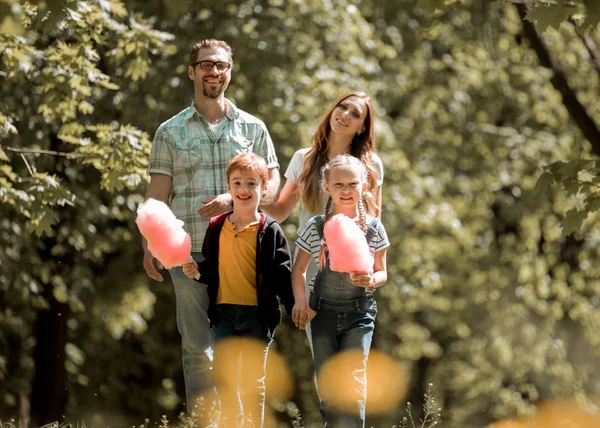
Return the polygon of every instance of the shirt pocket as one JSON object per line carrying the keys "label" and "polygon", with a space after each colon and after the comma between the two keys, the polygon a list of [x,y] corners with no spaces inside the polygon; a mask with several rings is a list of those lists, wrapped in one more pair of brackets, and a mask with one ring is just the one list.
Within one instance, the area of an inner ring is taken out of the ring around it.
{"label": "shirt pocket", "polygon": [[200,143],[200,139],[196,140],[191,140],[186,142],[186,144],[176,144],[177,149],[175,163],[177,169],[181,172],[188,174],[192,174],[200,169],[203,158],[202,151],[202,147]]}
{"label": "shirt pocket", "polygon": [[253,151],[253,141],[252,141],[241,135],[237,135],[230,138],[231,157],[244,153],[248,153]]}
{"label": "shirt pocket", "polygon": [[177,157],[176,162],[183,168],[187,168],[194,167],[198,163],[202,161],[202,146],[200,138],[191,138],[184,142],[175,144],[177,148]]}

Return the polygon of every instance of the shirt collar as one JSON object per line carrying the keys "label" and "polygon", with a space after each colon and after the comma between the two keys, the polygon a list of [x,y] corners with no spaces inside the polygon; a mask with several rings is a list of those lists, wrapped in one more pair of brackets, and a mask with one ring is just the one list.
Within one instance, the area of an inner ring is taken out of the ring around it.
{"label": "shirt collar", "polygon": [[[225,117],[226,115],[227,119],[233,121],[239,117],[239,112],[237,108],[234,103],[229,100],[230,99],[224,98],[227,106]],[[185,119],[188,120],[195,116],[195,115],[202,116],[198,111],[195,105],[195,101],[196,100],[192,99],[190,106],[185,114]]]}

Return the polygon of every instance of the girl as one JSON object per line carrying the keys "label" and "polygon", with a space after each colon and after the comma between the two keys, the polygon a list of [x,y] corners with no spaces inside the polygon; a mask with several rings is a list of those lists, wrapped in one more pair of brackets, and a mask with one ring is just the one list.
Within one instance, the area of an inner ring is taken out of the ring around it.
{"label": "girl", "polygon": [[[326,424],[364,427],[365,419],[366,381],[366,365],[372,339],[377,308],[373,295],[375,290],[387,281],[386,260],[386,248],[390,245],[384,228],[379,220],[367,215],[366,208],[372,196],[368,191],[369,170],[358,158],[347,155],[338,155],[323,167],[323,187],[328,196],[324,216],[315,216],[308,221],[299,234],[296,243],[299,249],[292,272],[292,280],[295,302],[291,317],[298,327],[304,328],[311,319],[311,332],[315,370],[318,377],[324,363],[336,353],[352,349],[362,351],[363,358],[353,373],[360,396],[357,400],[355,411],[352,416],[334,412],[328,404],[321,399],[320,411]],[[330,270],[323,230],[324,224],[335,214],[343,214],[355,220],[365,234],[370,249],[374,256],[373,272],[340,273]],[[310,308],[306,310],[305,285],[307,268],[311,259],[317,263],[321,260],[318,273],[311,282],[314,287],[310,294],[309,303]],[[335,210],[330,209],[335,203]]]}
{"label": "girl", "polygon": [[[381,186],[383,182],[383,168],[381,160],[375,153],[373,106],[369,97],[365,93],[354,91],[342,96],[323,116],[312,139],[312,147],[299,150],[294,154],[285,173],[287,180],[276,202],[261,209],[281,223],[286,219],[301,199],[302,207],[298,229],[300,231],[310,218],[325,211],[326,199],[321,191],[321,170],[328,160],[339,154],[349,154],[359,159],[366,165],[368,173],[367,188],[373,196],[365,208],[372,216],[379,218],[381,203]],[[310,280],[317,273],[317,264],[311,260],[308,266],[306,277]],[[306,296],[309,296],[311,281],[306,281]],[[309,324],[306,330],[312,350]]]}

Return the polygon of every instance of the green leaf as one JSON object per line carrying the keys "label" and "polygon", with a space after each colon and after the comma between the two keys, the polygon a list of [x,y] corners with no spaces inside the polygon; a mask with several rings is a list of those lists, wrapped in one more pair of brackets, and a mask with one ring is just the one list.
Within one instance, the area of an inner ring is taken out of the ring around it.
{"label": "green leaf", "polygon": [[577,180],[569,180],[571,181],[564,182],[562,183],[565,191],[567,195],[572,196],[576,196],[581,190],[583,186],[583,184]]}
{"label": "green leaf", "polygon": [[586,198],[585,202],[585,206],[588,213],[593,212],[600,210],[600,196],[596,195],[591,195]]}
{"label": "green leaf", "polygon": [[13,12],[11,5],[14,2],[10,0],[0,0],[0,33],[8,34],[13,35],[21,35],[24,33],[24,29],[19,19]]}
{"label": "green leaf", "polygon": [[57,221],[56,215],[49,209],[44,208],[37,213],[34,218],[32,218],[29,224],[30,229],[39,237],[43,235],[51,235],[53,231],[52,230],[52,225],[56,223]]}
{"label": "green leaf", "polygon": [[19,20],[14,18],[12,15],[8,15],[3,18],[4,19],[0,18],[0,33],[15,35],[23,35],[24,29]]}
{"label": "green leaf", "polygon": [[557,30],[558,30],[563,21],[567,20],[572,9],[561,3],[556,5],[546,5],[538,3],[535,8],[529,10],[525,18],[531,22],[535,22],[537,31],[541,34],[546,31],[549,26]]}
{"label": "green leaf", "polygon": [[570,235],[571,233],[579,231],[583,222],[587,216],[589,212],[580,212],[575,209],[572,209],[567,212],[564,218],[561,223],[563,228],[563,235],[566,236]]}
{"label": "green leaf", "polygon": [[90,102],[85,101],[81,101],[78,106],[78,110],[82,113],[86,115],[94,112],[94,106],[89,103]]}
{"label": "green leaf", "polygon": [[110,90],[119,90],[120,88],[118,85],[112,82],[108,81],[100,81],[99,80],[98,85]]}
{"label": "green leaf", "polygon": [[562,161],[556,162],[548,166],[547,169],[554,175],[556,180],[563,183],[569,182],[573,180],[577,180],[577,176],[580,170],[593,167],[595,161],[587,160],[574,160],[572,161],[564,162]]}
{"label": "green leaf", "polygon": [[543,172],[540,176],[536,182],[533,192],[536,197],[545,197],[548,193],[555,183],[553,174],[549,172]]}

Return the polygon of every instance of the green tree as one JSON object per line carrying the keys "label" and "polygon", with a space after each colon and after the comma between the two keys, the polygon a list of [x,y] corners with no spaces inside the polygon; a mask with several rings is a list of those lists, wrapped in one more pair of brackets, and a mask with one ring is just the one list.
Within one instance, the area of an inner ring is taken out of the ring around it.
{"label": "green tree", "polygon": [[[507,1],[373,0],[328,2],[267,0],[182,2],[128,0],[121,2],[43,2],[22,6],[21,36],[1,36],[2,105],[0,258],[6,267],[0,274],[0,344],[0,400],[15,410],[18,398],[40,390],[33,372],[51,374],[69,389],[56,408],[67,409],[66,415],[100,425],[130,424],[181,408],[181,368],[172,297],[168,284],[151,283],[142,271],[134,213],[143,191],[143,173],[152,131],[192,101],[186,70],[190,44],[208,36],[226,40],[234,47],[233,81],[227,93],[238,106],[266,120],[284,170],[293,151],[307,145],[317,120],[335,98],[350,89],[366,89],[374,99],[377,112],[377,146],[385,167],[383,220],[393,244],[388,255],[389,283],[378,292],[379,308],[375,347],[410,364],[412,380],[408,398],[418,410],[427,384],[432,382],[449,427],[482,426],[499,419],[534,412],[537,402],[565,396],[597,394],[598,328],[598,249],[596,140],[582,126],[583,120],[600,124],[600,108],[596,102],[600,81],[594,50],[599,34],[588,30],[598,21],[594,2],[526,2],[531,11]],[[299,379],[295,400],[307,425],[319,420],[310,357],[303,333],[283,324],[277,334],[277,345]],[[65,352],[49,366],[40,366],[42,337],[48,348]],[[390,426],[401,419],[401,408],[369,421],[376,426]],[[294,216],[283,225],[291,241],[295,238],[297,220]],[[289,417],[281,413],[281,425],[289,425]]]}
{"label": "green tree", "polygon": [[[111,258],[136,255],[131,248],[131,223],[141,184],[150,141],[147,133],[120,120],[114,109],[103,109],[117,97],[127,97],[132,83],[144,78],[153,58],[166,54],[171,35],[153,30],[146,20],[128,12],[120,1],[76,2],[66,1],[59,11],[40,7],[26,1],[20,5],[20,23],[25,32],[20,36],[4,33],[0,35],[0,54],[3,104],[0,108],[0,183],[2,240],[0,254],[3,264],[1,292],[7,303],[0,322],[7,335],[2,344],[3,374],[16,374],[2,383],[0,398],[10,407],[16,405],[16,395],[31,397],[31,410],[34,423],[47,422],[65,416],[69,385],[87,382],[79,373],[84,357],[75,341],[79,325],[78,316],[87,310]],[[137,275],[134,270],[122,279],[128,283]]]}
{"label": "green tree", "polygon": [[[397,47],[399,55],[382,66],[388,90],[378,97],[393,122],[393,131],[402,148],[396,152],[392,144],[381,147],[385,167],[396,169],[386,180],[384,221],[395,240],[389,262],[393,286],[381,289],[386,298],[380,314],[384,346],[399,357],[415,362],[416,390],[411,391],[411,401],[418,400],[425,379],[437,383],[442,407],[449,413],[448,426],[480,426],[511,415],[535,412],[535,402],[561,396],[598,393],[596,385],[583,379],[593,378],[599,355],[593,330],[598,323],[596,271],[587,261],[595,258],[595,215],[584,224],[584,232],[568,238],[561,233],[562,214],[577,201],[555,191],[545,177],[545,193],[534,187],[542,169],[556,162],[588,157],[595,141],[585,141],[585,134],[552,82],[553,72],[539,64],[539,55],[526,41],[524,22],[514,5],[504,2],[467,2],[444,9],[434,26],[419,3],[404,2],[402,9],[372,7],[381,38]],[[559,66],[586,115],[598,121],[598,108],[593,99],[598,90],[598,75],[577,28],[568,22],[560,31],[547,34]],[[591,168],[588,162],[582,162],[563,169]],[[424,30],[411,33],[410,27]]]}

